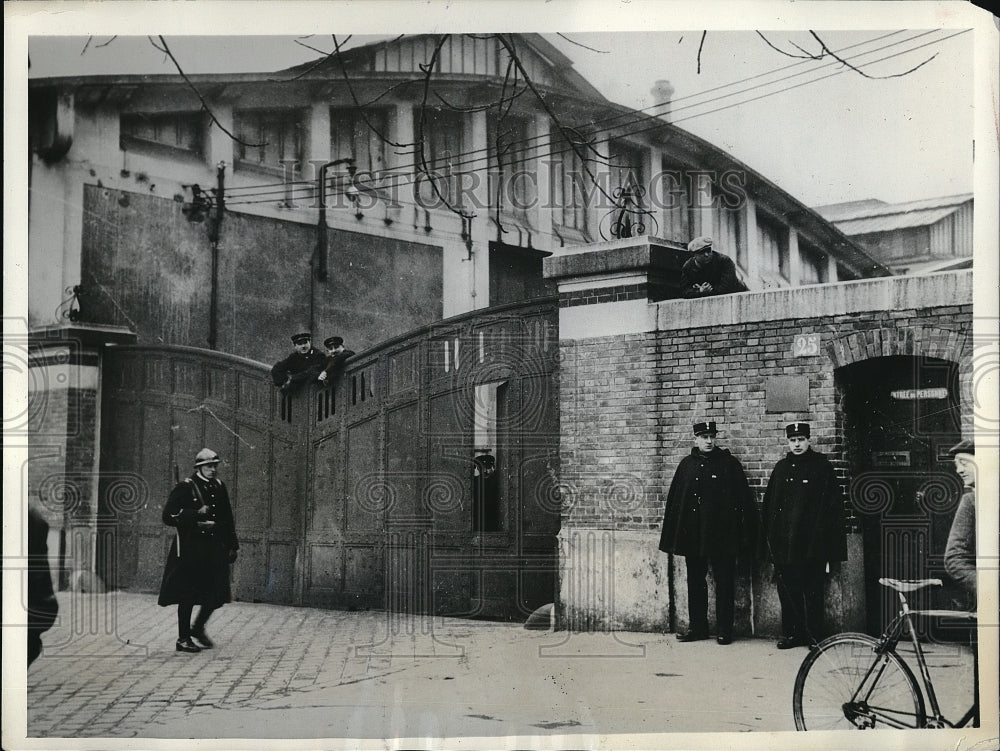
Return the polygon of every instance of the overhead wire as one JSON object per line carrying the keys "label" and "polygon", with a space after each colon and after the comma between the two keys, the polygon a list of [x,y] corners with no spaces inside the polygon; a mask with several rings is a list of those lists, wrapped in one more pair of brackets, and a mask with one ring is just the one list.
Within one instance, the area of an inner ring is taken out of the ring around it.
{"label": "overhead wire", "polygon": [[[674,124],[716,113],[768,97],[773,96],[847,72],[846,67],[806,81],[735,102],[707,111],[697,112],[681,118],[671,118],[670,123]],[[805,71],[720,96],[690,104],[674,110],[674,114],[684,110],[702,106],[772,86],[827,67],[842,66],[839,61],[830,61]],[[516,140],[512,144],[521,144],[548,139],[547,143],[540,143],[528,149],[521,155],[522,159],[537,157],[542,154],[559,155],[571,152],[573,148],[545,148],[561,142],[548,135]],[[664,122],[655,116],[645,118],[634,125],[641,125],[656,120],[649,127],[634,129],[617,127],[596,129],[585,131],[591,137],[615,131],[621,136],[637,135],[663,127]],[[733,86],[810,62],[809,60],[803,60],[767,73],[757,75],[680,98],[671,102],[660,103],[644,109],[651,110]],[[411,175],[407,170],[416,167],[416,164],[395,166],[380,175],[392,181],[396,177],[405,178],[395,186],[402,187],[414,183],[418,178]],[[898,57],[934,44],[942,43],[969,31],[961,30],[953,34],[864,63],[869,65]],[[901,41],[859,53],[856,57],[873,54],[903,44],[908,44],[935,31],[918,34]],[[474,171],[474,165],[484,166],[484,161],[488,164],[491,155],[487,152],[487,156],[469,160],[451,161],[449,165],[452,169],[461,166],[472,167],[464,172]],[[462,152],[456,156],[470,156],[491,151],[489,147]],[[634,119],[634,113],[643,110],[638,110],[622,115],[593,122],[607,122],[625,117]],[[900,32],[893,32],[851,47],[882,40]],[[234,204],[244,203],[240,199],[250,194],[239,194],[234,196]],[[255,186],[241,186],[245,191],[267,186]],[[273,192],[275,196],[285,192],[284,188]],[[314,185],[308,181],[297,181],[300,183]],[[348,194],[351,188],[347,188],[343,194]],[[327,195],[337,195],[335,191]],[[283,186],[288,184],[273,184]]]}
{"label": "overhead wire", "polygon": [[[635,119],[636,113],[650,112],[671,106],[674,113],[717,101],[765,86],[770,86],[819,69],[840,64],[836,61],[828,61],[809,70],[725,95],[675,108],[676,103],[685,101],[804,65],[816,60],[800,60],[765,72],[697,92],[665,102],[655,103],[647,107],[594,120],[586,126],[586,134],[592,137],[617,130],[620,126],[597,128],[592,126],[618,122],[624,123]],[[475,165],[490,157],[490,147],[468,150],[454,154],[450,158],[482,155],[471,161],[467,159],[451,163],[452,167]],[[511,142],[511,146],[540,142],[533,148],[537,152],[560,142],[549,134],[542,134]],[[855,58],[874,53],[900,44],[904,44],[936,31],[930,30],[891,44],[858,53]],[[883,40],[904,32],[894,31],[839,49],[838,53]],[[418,163],[396,165],[391,169],[405,172],[418,168]],[[663,124],[658,115],[650,115],[648,119],[656,119],[657,128]],[[555,154],[568,153],[572,148],[549,152]]]}

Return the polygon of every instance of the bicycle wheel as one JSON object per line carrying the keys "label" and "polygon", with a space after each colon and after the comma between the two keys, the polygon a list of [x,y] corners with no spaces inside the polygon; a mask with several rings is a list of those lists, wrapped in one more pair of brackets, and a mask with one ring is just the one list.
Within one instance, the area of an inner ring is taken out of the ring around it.
{"label": "bicycle wheel", "polygon": [[917,728],[925,724],[925,711],[923,697],[912,671],[894,651],[878,655],[875,651],[879,641],[867,635],[858,633],[843,633],[824,640],[804,660],[797,674],[793,695],[793,712],[797,730]]}

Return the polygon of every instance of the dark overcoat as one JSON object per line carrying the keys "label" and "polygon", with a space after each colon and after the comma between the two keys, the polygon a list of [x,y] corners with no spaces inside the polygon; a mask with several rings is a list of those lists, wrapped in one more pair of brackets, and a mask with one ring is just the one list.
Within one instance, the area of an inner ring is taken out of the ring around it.
{"label": "dark overcoat", "polygon": [[[183,603],[218,607],[231,600],[229,569],[229,553],[239,548],[230,501],[225,484],[219,479],[207,480],[196,473],[180,483],[172,490],[162,513],[162,519],[165,524],[176,528],[176,534],[171,544],[161,584],[158,602],[161,606]],[[212,530],[203,530],[197,526],[197,522],[211,519],[217,522]],[[197,513],[203,504],[209,506],[209,512],[203,516]]]}
{"label": "dark overcoat", "polygon": [[328,379],[332,381],[333,377],[344,367],[347,359],[355,355],[354,351],[349,349],[346,349],[331,356],[327,356],[326,363],[324,370]]}
{"label": "dark overcoat", "polygon": [[707,454],[703,454],[696,448],[681,460],[675,472],[667,497],[659,547],[660,551],[687,556],[710,557],[734,556],[752,547],[756,520],[754,497],[741,463],[726,449],[716,447]]}
{"label": "dark overcoat", "polygon": [[[692,298],[704,296],[713,296],[738,292],[747,291],[746,286],[739,280],[734,262],[727,256],[713,250],[705,255],[696,255],[684,262],[681,272],[681,286],[682,296],[686,298]],[[713,287],[712,292],[702,292],[693,287],[697,283],[706,283],[711,283]]]}
{"label": "dark overcoat", "polygon": [[41,634],[51,628],[58,614],[58,602],[54,593],[48,557],[47,539],[50,527],[43,516],[33,505],[29,504],[28,511],[28,607],[27,620],[28,664],[38,657],[42,649]]}
{"label": "dark overcoat", "polygon": [[774,564],[821,563],[847,560],[844,506],[834,468],[825,455],[810,449],[798,456],[789,453],[777,463],[771,474],[763,502],[763,522],[768,556]]}
{"label": "dark overcoat", "polygon": [[314,348],[307,353],[303,354],[297,351],[292,352],[287,358],[278,362],[272,367],[271,374],[274,385],[279,387],[285,384],[290,376],[292,385],[297,387],[308,381],[314,381],[326,365],[327,358],[324,353]]}

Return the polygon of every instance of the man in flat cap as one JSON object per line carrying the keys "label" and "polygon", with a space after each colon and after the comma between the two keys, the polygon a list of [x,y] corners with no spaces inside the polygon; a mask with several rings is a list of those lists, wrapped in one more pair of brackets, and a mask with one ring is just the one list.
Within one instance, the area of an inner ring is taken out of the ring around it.
{"label": "man in flat cap", "polygon": [[964,490],[954,517],[947,541],[945,553],[945,568],[949,575],[968,592],[972,600],[972,610],[976,607],[975,601],[977,596],[976,563],[976,500],[975,493],[976,477],[975,446],[971,440],[964,440],[950,449],[949,454],[954,460],[956,471],[964,483]]}
{"label": "man in flat cap", "polygon": [[824,582],[830,563],[847,560],[844,505],[834,468],[825,455],[811,448],[810,425],[804,421],[786,425],[788,453],[774,466],[763,500],[763,523],[768,556],[774,567],[774,577],[781,606],[782,636],[775,645],[780,649],[814,645],[823,636]]}
{"label": "man in flat cap", "polygon": [[693,424],[694,448],[679,463],[668,491],[659,547],[660,551],[684,556],[686,561],[689,622],[687,630],[678,633],[677,639],[683,643],[709,638],[707,574],[710,566],[715,584],[715,608],[718,644],[729,645],[733,638],[736,559],[739,552],[751,549],[756,516],[754,499],[741,463],[726,450],[716,445],[717,427],[715,422],[706,420]]}
{"label": "man in flat cap", "polygon": [[282,393],[292,393],[298,390],[304,384],[315,380],[326,365],[326,356],[318,350],[313,348],[311,334],[307,332],[301,332],[292,336],[293,352],[285,359],[275,364],[272,369],[271,373],[274,384],[281,389]]}
{"label": "man in flat cap", "polygon": [[746,286],[739,280],[734,262],[727,256],[713,250],[713,240],[706,236],[700,236],[691,241],[687,246],[692,255],[682,266],[681,275],[681,286],[682,296],[686,298],[705,297],[747,291]]}
{"label": "man in flat cap", "polygon": [[332,336],[323,341],[326,349],[326,363],[322,372],[318,375],[317,380],[321,382],[332,382],[334,376],[342,370],[346,360],[350,357],[355,355],[355,352],[345,347],[343,338],[339,336]]}
{"label": "man in flat cap", "polygon": [[[163,523],[177,529],[170,548],[161,584],[158,601],[161,606],[178,605],[178,635],[176,651],[190,653],[212,648],[214,644],[205,631],[206,624],[214,610],[231,600],[229,564],[236,562],[239,545],[236,534],[232,510],[226,485],[216,477],[220,460],[217,452],[204,447],[196,454],[193,474],[174,487],[162,512]],[[197,618],[191,622],[194,605],[200,606]]]}

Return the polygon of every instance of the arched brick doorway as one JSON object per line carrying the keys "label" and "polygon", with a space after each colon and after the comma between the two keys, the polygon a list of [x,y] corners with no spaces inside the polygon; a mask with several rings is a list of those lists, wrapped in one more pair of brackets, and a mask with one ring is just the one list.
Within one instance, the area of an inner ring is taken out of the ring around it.
{"label": "arched brick doorway", "polygon": [[[868,632],[878,633],[897,611],[894,596],[878,584],[879,577],[912,578],[937,577],[945,579],[943,564],[944,547],[961,488],[946,451],[961,438],[959,364],[951,360],[922,355],[894,354],[855,361],[836,370],[836,380],[843,422],[844,450],[851,469],[850,500],[864,539],[865,596]],[[919,593],[918,607],[949,607],[960,593],[951,585],[939,591]]]}

